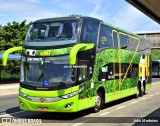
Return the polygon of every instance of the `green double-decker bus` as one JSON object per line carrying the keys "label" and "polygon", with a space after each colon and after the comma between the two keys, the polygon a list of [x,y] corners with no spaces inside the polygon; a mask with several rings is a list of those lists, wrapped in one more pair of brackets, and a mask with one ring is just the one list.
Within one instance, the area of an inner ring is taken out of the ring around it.
{"label": "green double-decker bus", "polygon": [[23,47],[18,49],[22,49],[21,58],[21,72],[19,92],[19,105],[22,110],[56,112],[77,112],[91,107],[96,112],[100,111],[103,104],[109,102],[132,95],[141,96],[145,94],[145,91],[149,89],[151,85],[151,58],[150,43],[141,37],[127,31],[104,22],[96,18],[80,16],[71,16],[69,17],[64,17],[45,19],[38,20],[32,23],[27,34]]}

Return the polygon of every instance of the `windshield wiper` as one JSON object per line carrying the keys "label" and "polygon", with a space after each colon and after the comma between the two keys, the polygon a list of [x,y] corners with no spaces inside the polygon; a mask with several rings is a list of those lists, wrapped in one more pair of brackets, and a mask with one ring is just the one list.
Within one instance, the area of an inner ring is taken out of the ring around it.
{"label": "windshield wiper", "polygon": [[38,79],[38,83],[42,78],[43,76],[43,72],[42,72]]}

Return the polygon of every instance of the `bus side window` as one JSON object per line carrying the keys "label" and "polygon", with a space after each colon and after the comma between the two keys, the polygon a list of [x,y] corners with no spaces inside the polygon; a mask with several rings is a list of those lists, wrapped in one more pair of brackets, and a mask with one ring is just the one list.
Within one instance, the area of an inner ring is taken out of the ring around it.
{"label": "bus side window", "polygon": [[108,66],[102,66],[99,70],[99,78],[98,76],[99,81],[106,81],[107,77],[108,70]]}
{"label": "bus side window", "polygon": [[113,36],[114,48],[118,48],[118,43],[117,32],[113,32]]}
{"label": "bus side window", "polygon": [[127,64],[123,63],[122,62],[121,67],[122,77],[121,75],[122,79],[123,79],[126,73],[128,67]]}
{"label": "bus side window", "polygon": [[99,39],[98,47],[101,48],[107,47],[112,48],[113,47],[112,40],[112,29],[110,27],[103,24],[101,24],[100,34]]}
{"label": "bus side window", "polygon": [[129,39],[129,37],[123,34],[119,34],[120,40],[120,46],[121,48],[126,47],[127,47]]}
{"label": "bus side window", "polygon": [[78,70],[78,81],[83,81],[87,79],[88,79],[88,66],[87,62],[83,61],[79,61]]}
{"label": "bus side window", "polygon": [[130,36],[128,40],[128,45],[130,46],[127,46],[127,50],[133,51],[137,51],[136,50],[138,46],[139,40],[134,38],[131,36]]}
{"label": "bus side window", "polygon": [[132,78],[136,78],[138,75],[138,65],[137,64],[133,64],[132,67],[132,72],[131,76]]}
{"label": "bus side window", "polygon": [[127,64],[129,68],[129,70],[127,67],[128,71],[127,74],[127,78],[131,78],[132,70],[132,65]]}
{"label": "bus side window", "polygon": [[111,64],[108,64],[108,80],[113,80],[114,78],[114,74],[113,63],[109,63]]}
{"label": "bus side window", "polygon": [[114,79],[113,64],[114,63],[110,63],[106,65],[101,67],[99,70],[99,74],[98,79],[99,81],[112,80]]}
{"label": "bus side window", "polygon": [[115,63],[115,74],[114,75],[115,79],[119,79],[119,63]]}
{"label": "bus side window", "polygon": [[81,36],[81,41],[85,43],[95,43],[96,44],[97,43],[97,39],[99,26],[99,21],[93,20],[85,20],[84,18],[83,25]]}

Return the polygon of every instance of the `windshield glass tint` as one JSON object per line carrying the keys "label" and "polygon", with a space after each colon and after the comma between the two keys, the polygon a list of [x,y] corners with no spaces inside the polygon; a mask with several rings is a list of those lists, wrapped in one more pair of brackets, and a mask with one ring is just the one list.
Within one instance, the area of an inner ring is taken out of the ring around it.
{"label": "windshield glass tint", "polygon": [[52,57],[52,58],[47,57],[45,58],[27,58],[27,61],[24,62],[24,81],[29,84],[32,85],[50,86],[56,86],[68,84],[72,84],[73,82],[74,75],[73,68],[67,67],[65,66],[69,66],[69,61],[65,59],[61,60],[54,60],[57,59]]}
{"label": "windshield glass tint", "polygon": [[38,84],[41,83],[38,81],[42,78],[43,72],[43,65],[42,67],[41,62],[43,59],[41,58],[27,58],[27,60],[28,61],[24,62],[24,79],[26,82]]}
{"label": "windshield glass tint", "polygon": [[152,66],[152,72],[158,72],[159,67],[159,63],[153,63]]}
{"label": "windshield glass tint", "polygon": [[68,66],[69,62],[67,61],[57,61],[47,60],[45,61],[44,70],[44,78],[45,80],[49,80],[50,84],[59,82],[68,83],[72,83],[72,79],[71,78],[73,71],[73,69],[68,67],[67,69],[66,66]]}
{"label": "windshield glass tint", "polygon": [[36,23],[32,24],[26,37],[26,42],[30,42],[43,41],[64,40],[75,40],[77,36],[78,22],[79,21],[61,21],[59,22],[40,23]]}

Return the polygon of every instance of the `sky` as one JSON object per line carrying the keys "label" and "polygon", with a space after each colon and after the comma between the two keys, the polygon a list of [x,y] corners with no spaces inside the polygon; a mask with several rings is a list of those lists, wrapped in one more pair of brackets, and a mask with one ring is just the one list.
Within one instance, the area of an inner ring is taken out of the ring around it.
{"label": "sky", "polygon": [[89,16],[97,18],[102,20],[108,23],[113,24],[126,30],[133,32],[156,31],[160,31],[160,25],[144,14],[124,0],[0,0],[0,23],[1,25],[5,25],[9,22],[14,22],[12,21],[20,22],[26,19],[28,21],[26,22],[34,21],[38,19],[57,17],[68,16],[72,14],[76,14],[84,16]]}

